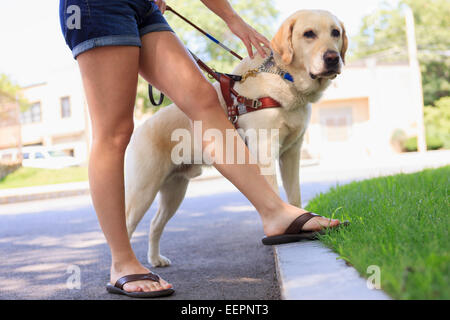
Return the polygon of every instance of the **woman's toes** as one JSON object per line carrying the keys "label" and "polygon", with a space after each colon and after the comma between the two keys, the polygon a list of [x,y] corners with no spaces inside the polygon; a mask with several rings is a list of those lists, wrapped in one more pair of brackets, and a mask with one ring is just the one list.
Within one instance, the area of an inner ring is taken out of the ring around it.
{"label": "woman's toes", "polygon": [[123,286],[123,289],[128,292],[140,292],[143,290],[140,287],[134,284],[132,284],[128,283]]}
{"label": "woman's toes", "polygon": [[172,285],[165,281],[166,280],[160,279],[160,281],[159,282],[162,287],[162,288],[167,289],[172,288]]}
{"label": "woman's toes", "polygon": [[142,285],[144,292],[149,292],[153,291],[153,289],[151,285],[152,284],[146,283],[145,283]]}
{"label": "woman's toes", "polygon": [[163,289],[159,282],[154,282],[156,283],[153,283],[155,289],[154,290],[158,291]]}

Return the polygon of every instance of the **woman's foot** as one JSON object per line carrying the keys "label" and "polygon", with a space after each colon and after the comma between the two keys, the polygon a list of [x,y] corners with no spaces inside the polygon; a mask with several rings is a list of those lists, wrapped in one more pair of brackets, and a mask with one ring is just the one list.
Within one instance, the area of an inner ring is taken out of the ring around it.
{"label": "woman's foot", "polygon": [[[283,204],[281,209],[277,210],[275,214],[268,214],[263,217],[263,224],[264,232],[268,237],[283,234],[293,221],[301,215],[307,212],[306,210],[287,204]],[[331,228],[339,226],[340,221],[336,219],[331,219],[319,216],[318,216],[311,219],[304,224],[302,231],[318,231],[322,230],[326,228]]]}
{"label": "woman's foot", "polygon": [[[141,265],[136,259],[135,261],[129,261],[125,263],[112,263],[111,270],[110,282],[113,286],[118,279],[124,276],[134,274],[145,274],[150,272],[150,270]],[[123,290],[130,292],[144,292],[159,291],[168,289],[172,288],[172,285],[160,278],[159,282],[148,280],[142,280],[129,282],[123,285]]]}

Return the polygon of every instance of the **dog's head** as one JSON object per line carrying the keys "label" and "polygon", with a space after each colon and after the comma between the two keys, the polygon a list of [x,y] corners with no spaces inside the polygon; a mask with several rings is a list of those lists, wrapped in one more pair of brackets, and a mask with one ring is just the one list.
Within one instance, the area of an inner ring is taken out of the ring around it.
{"label": "dog's head", "polygon": [[342,23],[333,15],[327,11],[317,10],[300,10],[289,17],[282,25],[274,37],[271,42],[272,49],[280,56],[283,64],[294,70],[303,70],[312,80],[321,79],[334,79],[341,71],[342,66],[345,62],[345,56],[348,46],[348,41],[345,29]]}

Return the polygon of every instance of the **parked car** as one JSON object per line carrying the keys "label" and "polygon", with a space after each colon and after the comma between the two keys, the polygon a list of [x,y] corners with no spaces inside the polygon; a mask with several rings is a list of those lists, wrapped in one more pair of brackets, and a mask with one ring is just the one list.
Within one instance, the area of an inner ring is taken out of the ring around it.
{"label": "parked car", "polygon": [[[22,147],[22,167],[29,167],[39,168],[58,169],[73,166],[79,166],[81,163],[81,161],[63,151],[64,150],[51,149],[44,147],[38,146],[34,147]],[[18,149],[9,149],[0,151],[0,159],[9,160],[13,160],[17,159],[18,155]]]}

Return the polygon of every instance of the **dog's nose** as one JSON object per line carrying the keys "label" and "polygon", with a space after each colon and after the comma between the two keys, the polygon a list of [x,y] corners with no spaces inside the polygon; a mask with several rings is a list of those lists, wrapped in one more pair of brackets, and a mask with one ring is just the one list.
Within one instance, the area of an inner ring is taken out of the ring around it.
{"label": "dog's nose", "polygon": [[329,68],[337,66],[339,62],[339,53],[335,51],[327,50],[329,51],[326,51],[323,57],[326,67]]}

